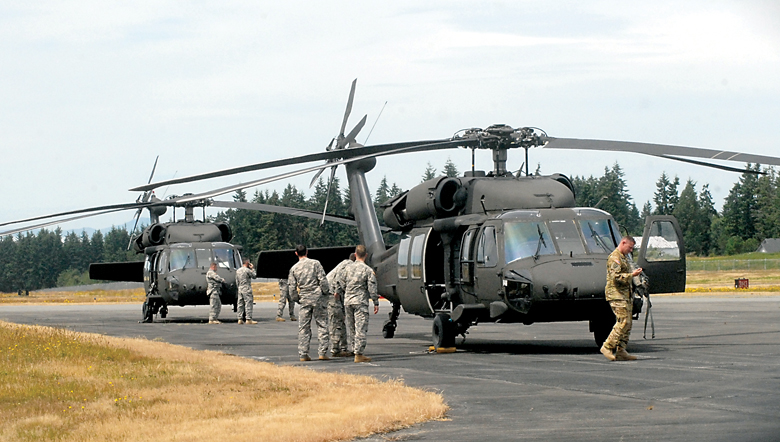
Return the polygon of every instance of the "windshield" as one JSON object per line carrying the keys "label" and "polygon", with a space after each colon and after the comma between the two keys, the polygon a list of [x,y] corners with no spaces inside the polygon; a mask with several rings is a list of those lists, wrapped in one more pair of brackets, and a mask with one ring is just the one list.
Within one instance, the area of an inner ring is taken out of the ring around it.
{"label": "windshield", "polygon": [[552,239],[549,230],[544,222],[507,222],[504,227],[504,237],[505,261],[509,263],[516,260],[536,256],[555,254],[556,253]]}
{"label": "windshield", "polygon": [[589,253],[611,253],[617,247],[611,231],[608,219],[594,219],[592,220],[580,220],[579,222]]}
{"label": "windshield", "polygon": [[[223,268],[228,269],[232,266],[229,265],[236,262],[234,258],[234,250],[227,248],[214,248],[215,261],[219,268]],[[238,264],[234,267],[240,267]]]}
{"label": "windshield", "polygon": [[584,254],[585,250],[578,230],[573,220],[569,219],[555,219],[550,221],[550,227],[557,243],[559,249],[562,254],[571,256]]}
{"label": "windshield", "polygon": [[192,249],[172,249],[170,257],[170,271],[172,271],[195,267],[195,261],[193,257]]}

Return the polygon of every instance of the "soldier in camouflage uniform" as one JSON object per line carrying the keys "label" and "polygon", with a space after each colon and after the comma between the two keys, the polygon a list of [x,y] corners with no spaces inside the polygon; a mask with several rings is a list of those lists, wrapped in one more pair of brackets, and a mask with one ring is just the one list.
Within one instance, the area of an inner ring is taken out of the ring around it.
{"label": "soldier in camouflage uniform", "polygon": [[278,306],[276,321],[281,322],[285,322],[285,320],[282,316],[286,304],[289,304],[289,315],[291,321],[297,321],[297,320],[294,314],[294,310],[295,302],[291,293],[288,286],[288,279],[280,279],[278,285],[279,283],[280,296]]}
{"label": "soldier in camouflage uniform", "polygon": [[288,278],[289,288],[293,292],[299,290],[300,315],[298,352],[301,361],[307,361],[311,360],[308,353],[311,339],[311,323],[313,317],[317,325],[319,346],[318,351],[320,360],[330,360],[327,355],[329,343],[327,316],[327,296],[331,293],[325,272],[319,261],[307,258],[307,248],[302,245],[298,245],[295,250],[299,260],[290,270]]}
{"label": "soldier in camouflage uniform", "polygon": [[354,362],[370,362],[371,358],[364,356],[369,319],[369,297],[374,303],[374,314],[378,314],[378,299],[376,278],[374,272],[365,262],[367,254],[365,246],[360,245],[356,247],[356,261],[346,266],[342,275],[341,282],[345,289],[344,299],[346,326],[353,336],[352,349],[355,355]]}
{"label": "soldier in camouflage uniform", "polygon": [[207,285],[207,294],[209,297],[210,305],[209,320],[209,324],[219,324],[220,322],[218,319],[221,309],[221,300],[220,300],[222,284],[226,281],[216,273],[217,265],[216,263],[211,263],[209,270],[206,275]]}
{"label": "soldier in camouflage uniform", "polygon": [[350,258],[342,261],[330,272],[327,275],[328,282],[332,292],[332,295],[328,297],[328,319],[331,348],[331,352],[334,357],[343,357],[354,356],[347,343],[351,343],[351,336],[348,332],[345,323],[344,302],[344,287],[341,283],[342,275],[344,268],[355,260],[355,254],[351,253]]}
{"label": "soldier in camouflage uniform", "polygon": [[243,266],[236,271],[236,281],[238,286],[237,309],[238,324],[258,324],[252,319],[253,315],[253,302],[252,279],[256,277],[256,273],[249,259],[246,257],[243,261]]}
{"label": "soldier in camouflage uniform", "polygon": [[605,296],[611,307],[616,318],[616,322],[610,334],[599,351],[610,361],[621,360],[637,360],[635,356],[628,354],[626,350],[632,325],[632,313],[631,284],[633,277],[637,276],[642,272],[641,268],[632,269],[627,255],[633,251],[635,241],[630,235],[622,238],[618,246],[609,256],[607,260],[607,274],[605,292]]}

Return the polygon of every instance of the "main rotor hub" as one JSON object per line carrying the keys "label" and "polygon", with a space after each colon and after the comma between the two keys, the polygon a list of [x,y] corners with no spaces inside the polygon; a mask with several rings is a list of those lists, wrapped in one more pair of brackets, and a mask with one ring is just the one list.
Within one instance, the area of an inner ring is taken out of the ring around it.
{"label": "main rotor hub", "polygon": [[543,139],[547,135],[541,129],[529,127],[525,127],[516,129],[504,124],[496,124],[485,129],[477,128],[466,129],[455,135],[452,140],[462,139],[467,140],[478,140],[478,144],[471,144],[470,148],[487,149],[493,150],[493,155],[494,167],[493,174],[496,176],[503,176],[508,173],[506,168],[507,150],[513,148],[524,148],[526,151],[526,165],[527,163],[527,152],[529,148],[542,146],[546,143]]}

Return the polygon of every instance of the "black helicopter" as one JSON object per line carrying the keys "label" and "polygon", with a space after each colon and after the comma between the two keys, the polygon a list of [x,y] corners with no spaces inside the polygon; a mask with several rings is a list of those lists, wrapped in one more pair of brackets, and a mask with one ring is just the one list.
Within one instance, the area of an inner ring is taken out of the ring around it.
{"label": "black helicopter", "polygon": [[[500,125],[462,130],[451,138],[364,146],[354,140],[365,123],[365,116],[348,135],[344,135],[356,88],[353,81],[340,133],[326,148],[326,152],[254,164],[135,187],[131,191],[149,191],[157,187],[283,166],[323,160],[327,163],[195,196],[209,198],[220,194],[310,172],[331,168],[330,188],[337,165],[346,165],[353,214],[362,242],[369,251],[368,263],[375,269],[380,293],[394,305],[382,331],[385,338],[393,338],[401,308],[409,313],[433,319],[433,342],[436,347],[452,347],[456,336],[478,322],[522,323],[570,321],[587,321],[599,346],[615,322],[604,296],[606,258],[621,239],[620,228],[609,213],[595,208],[576,207],[572,183],[565,175],[533,176],[528,173],[529,148],[602,150],[640,153],[737,172],[745,170],[686,158],[691,157],[779,165],[780,158],[696,148],[631,142],[553,138],[537,128]],[[493,169],[488,172],[473,169],[460,178],[439,177],[421,184],[383,204],[385,223],[400,236],[400,244],[387,248],[370,197],[365,174],[373,168],[379,156],[462,147],[472,149],[472,162],[475,149],[490,149],[493,154]],[[635,259],[651,279],[651,293],[685,291],[685,248],[679,226],[673,216],[647,218],[640,249]],[[259,277],[284,278],[296,259],[290,250],[260,252],[256,266]],[[509,172],[506,165],[509,149],[525,149],[525,174]],[[317,250],[320,258],[336,263],[343,259],[350,247]]]}

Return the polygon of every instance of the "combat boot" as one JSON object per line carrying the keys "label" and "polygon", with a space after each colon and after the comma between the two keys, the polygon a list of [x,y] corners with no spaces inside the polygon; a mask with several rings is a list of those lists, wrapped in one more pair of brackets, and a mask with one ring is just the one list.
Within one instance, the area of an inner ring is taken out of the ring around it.
{"label": "combat boot", "polygon": [[257,321],[251,320],[253,319],[248,319],[244,322],[247,324],[257,324]]}
{"label": "combat boot", "polygon": [[237,324],[241,325],[244,324],[244,321],[239,319],[237,322]]}
{"label": "combat boot", "polygon": [[628,354],[625,348],[619,347],[616,350],[615,354],[616,360],[621,361],[631,361],[639,359],[635,356]]}
{"label": "combat boot", "polygon": [[278,322],[285,322],[285,319],[280,317],[277,317],[276,320]]}
{"label": "combat boot", "polygon": [[222,323],[218,320],[209,320],[208,324],[220,324]]}
{"label": "combat boot", "polygon": [[600,349],[600,351],[607,359],[611,361],[615,361],[616,357],[611,350],[602,345]]}
{"label": "combat boot", "polygon": [[311,359],[308,354],[301,356],[300,359],[301,362],[311,361]]}
{"label": "combat boot", "polygon": [[372,359],[369,357],[365,356],[361,354],[355,354],[354,362],[356,363],[371,362]]}
{"label": "combat boot", "polygon": [[323,361],[328,361],[332,359],[327,356],[328,355],[320,355],[318,359],[318,360]]}
{"label": "combat boot", "polygon": [[290,321],[295,322],[297,321],[297,318],[295,317],[290,317]]}

